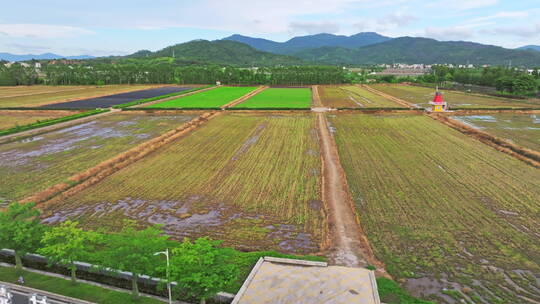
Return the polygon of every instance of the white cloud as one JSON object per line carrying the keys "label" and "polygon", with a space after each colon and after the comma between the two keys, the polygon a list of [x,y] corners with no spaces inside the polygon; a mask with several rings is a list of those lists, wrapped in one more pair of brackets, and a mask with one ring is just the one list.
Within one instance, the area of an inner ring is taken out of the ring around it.
{"label": "white cloud", "polygon": [[51,25],[37,24],[0,24],[0,34],[10,37],[19,37],[34,38],[68,38],[91,34],[94,34],[94,32],[81,28],[77,27],[67,26]]}
{"label": "white cloud", "polygon": [[458,10],[467,10],[480,8],[492,6],[497,5],[499,1],[497,0],[458,0],[446,1],[446,0],[440,2],[441,7],[451,7]]}
{"label": "white cloud", "polygon": [[457,26],[455,27],[427,27],[425,30],[425,36],[428,37],[443,40],[450,40],[455,39],[462,40],[474,36],[474,31],[470,27],[464,26]]}
{"label": "white cloud", "polygon": [[339,24],[334,22],[326,21],[320,22],[291,22],[289,26],[290,32],[295,33],[305,33],[312,34],[325,33],[329,33],[333,34],[339,32],[340,28]]}
{"label": "white cloud", "polygon": [[492,15],[471,19],[470,22],[481,22],[494,20],[499,19],[511,19],[522,18],[526,18],[530,15],[528,11],[504,11]]}
{"label": "white cloud", "polygon": [[419,20],[419,18],[415,16],[401,12],[397,12],[389,14],[383,19],[379,21],[381,21],[395,25],[400,27],[409,25],[410,24],[418,20]]}
{"label": "white cloud", "polygon": [[534,25],[530,26],[526,26],[504,27],[498,27],[489,29],[485,29],[480,31],[482,34],[497,35],[505,35],[523,37],[525,38],[540,37],[540,22]]}

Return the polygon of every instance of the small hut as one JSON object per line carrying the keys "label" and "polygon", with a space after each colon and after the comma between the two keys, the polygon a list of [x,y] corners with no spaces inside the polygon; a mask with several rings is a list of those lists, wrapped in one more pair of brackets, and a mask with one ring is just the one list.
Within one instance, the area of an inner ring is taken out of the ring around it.
{"label": "small hut", "polygon": [[434,98],[430,103],[433,106],[431,110],[433,112],[443,112],[447,111],[447,104],[443,99],[442,93],[437,90]]}

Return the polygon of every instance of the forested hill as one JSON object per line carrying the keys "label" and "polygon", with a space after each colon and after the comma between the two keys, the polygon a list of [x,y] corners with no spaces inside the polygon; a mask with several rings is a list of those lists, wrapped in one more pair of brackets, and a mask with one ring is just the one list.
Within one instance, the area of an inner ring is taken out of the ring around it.
{"label": "forested hill", "polygon": [[222,40],[215,41],[199,40],[189,42],[170,46],[155,52],[144,50],[135,53],[127,57],[136,58],[174,57],[179,61],[184,61],[188,63],[206,63],[240,66],[265,66],[288,65],[301,65],[305,63],[301,60],[294,57],[259,51],[248,45],[239,42]]}
{"label": "forested hill", "polygon": [[517,49],[524,50],[534,50],[540,52],[540,45],[529,45],[525,46],[517,48]]}
{"label": "forested hill", "polygon": [[529,50],[518,50],[506,49],[501,47],[461,41],[441,41],[425,38],[402,37],[356,49],[348,49],[337,47],[328,47],[306,50],[294,54],[294,56],[308,61],[320,63],[356,65],[360,64],[397,63],[423,63],[427,64],[444,63],[462,64],[469,63],[477,65],[487,64],[492,65],[507,65],[511,62],[515,66],[540,66],[540,52]]}
{"label": "forested hill", "polygon": [[393,39],[371,32],[364,32],[349,36],[329,34],[324,33],[313,35],[295,37],[285,42],[277,42],[269,40],[239,35],[237,34],[222,39],[225,40],[235,41],[247,44],[258,50],[279,54],[284,54],[291,55],[297,52],[309,49],[324,47],[339,47],[352,49],[387,41]]}

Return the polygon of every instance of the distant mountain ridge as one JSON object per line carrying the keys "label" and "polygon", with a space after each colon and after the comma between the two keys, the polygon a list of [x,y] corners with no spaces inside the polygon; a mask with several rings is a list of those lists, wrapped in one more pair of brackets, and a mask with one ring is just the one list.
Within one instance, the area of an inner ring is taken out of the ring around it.
{"label": "distant mountain ridge", "polygon": [[137,58],[142,58],[173,57],[177,60],[183,61],[189,63],[207,63],[246,66],[296,65],[305,64],[302,60],[294,57],[266,52],[260,51],[246,44],[234,41],[222,40],[211,41],[203,40],[195,40],[188,42],[174,45],[155,52],[144,50],[139,51],[126,57]]}
{"label": "distant mountain ridge", "polygon": [[325,47],[338,47],[354,49],[391,40],[392,38],[380,35],[373,32],[363,32],[351,36],[337,35],[324,33],[313,35],[295,37],[285,42],[277,42],[270,40],[259,38],[255,38],[236,34],[222,39],[225,40],[235,41],[247,44],[258,50],[272,53],[290,55],[304,50]]}
{"label": "distant mountain ridge", "polygon": [[64,59],[62,58],[69,59],[91,59],[96,57],[88,55],[68,56],[64,56],[52,53],[46,53],[37,55],[31,54],[20,55],[8,53],[0,53],[0,60],[4,60],[12,62],[21,61],[26,61],[34,59],[39,60]]}
{"label": "distant mountain ridge", "polygon": [[460,41],[438,41],[434,39],[414,37],[400,37],[384,42],[370,45],[355,49],[348,49],[337,47],[328,47],[312,49],[299,52],[292,55],[304,60],[318,63],[355,65],[362,64],[401,63],[421,63],[430,64],[443,63],[462,64],[469,63],[477,65],[487,64],[492,65],[508,65],[511,60],[513,65],[540,66],[540,52],[525,50],[506,49],[501,47],[470,42]]}
{"label": "distant mountain ridge", "polygon": [[524,46],[517,48],[519,50],[530,50],[539,51],[540,53],[540,45],[528,45]]}

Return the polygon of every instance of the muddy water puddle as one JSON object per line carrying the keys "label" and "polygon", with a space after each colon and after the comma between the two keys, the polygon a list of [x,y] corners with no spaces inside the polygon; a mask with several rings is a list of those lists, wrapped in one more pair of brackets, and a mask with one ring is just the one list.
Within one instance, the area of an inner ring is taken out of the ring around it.
{"label": "muddy water puddle", "polygon": [[[287,253],[313,253],[319,251],[318,242],[314,240],[311,235],[296,225],[282,224],[275,224],[277,219],[271,219],[261,215],[245,213],[221,203],[216,204],[212,208],[202,207],[198,204],[205,197],[195,196],[183,201],[160,200],[152,201],[136,198],[128,197],[114,203],[108,202],[79,206],[66,209],[70,206],[52,206],[53,210],[46,210],[42,217],[42,224],[57,225],[68,220],[78,221],[84,226],[91,228],[97,228],[104,227],[109,228],[118,227],[123,219],[135,220],[143,225],[161,225],[164,232],[175,239],[180,240],[186,237],[193,238],[207,236],[217,239],[224,240],[224,244],[248,250],[275,250]],[[320,202],[312,201],[313,208],[320,208]],[[256,241],[253,235],[257,236]]]}

